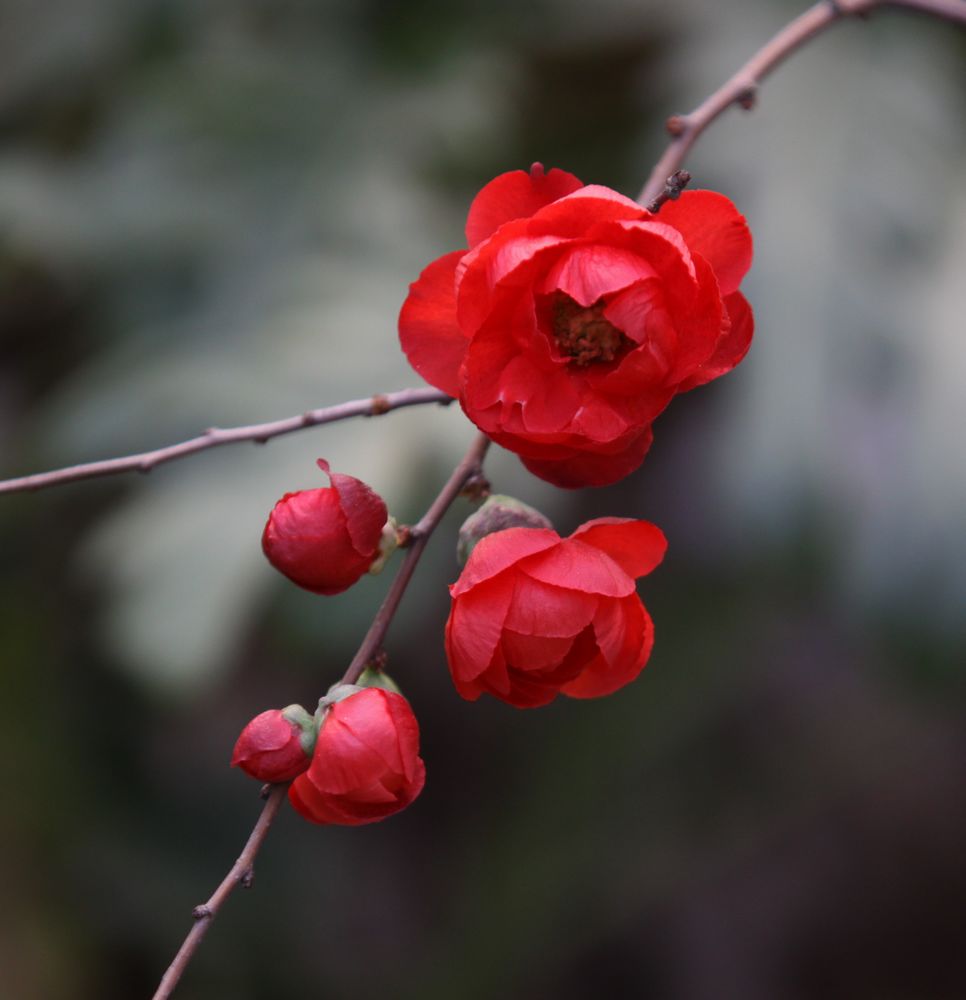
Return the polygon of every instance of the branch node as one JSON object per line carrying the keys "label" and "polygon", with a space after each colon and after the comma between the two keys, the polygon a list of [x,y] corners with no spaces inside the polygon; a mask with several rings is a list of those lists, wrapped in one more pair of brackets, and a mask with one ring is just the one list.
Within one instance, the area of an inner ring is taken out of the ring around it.
{"label": "branch node", "polygon": [[253,868],[249,867],[239,876],[239,882],[242,888],[249,889],[252,887],[254,879],[254,872]]}
{"label": "branch node", "polygon": [[196,921],[206,920],[213,916],[213,912],[207,904],[201,904],[194,907],[192,911],[192,918]]}
{"label": "branch node", "polygon": [[370,416],[381,415],[387,412],[390,407],[390,402],[385,395],[377,394],[372,397]]}
{"label": "branch node", "polygon": [[467,499],[475,502],[477,501],[481,502],[489,496],[491,491],[491,484],[481,471],[477,471],[468,478],[462,491],[461,495]]}
{"label": "branch node", "polygon": [[688,121],[686,116],[676,114],[667,118],[665,124],[665,129],[669,135],[676,138],[684,134],[688,127]]}
{"label": "branch node", "polygon": [[378,672],[384,671],[388,663],[389,657],[385,650],[380,649],[370,658],[366,665],[368,668]]}
{"label": "branch node", "polygon": [[758,85],[754,83],[744,86],[736,95],[735,101],[739,106],[745,110],[750,110],[754,108],[757,101]]}
{"label": "branch node", "polygon": [[668,200],[677,200],[686,186],[690,181],[692,176],[688,170],[678,170],[667,178],[663,190],[647,206],[647,210],[655,215]]}

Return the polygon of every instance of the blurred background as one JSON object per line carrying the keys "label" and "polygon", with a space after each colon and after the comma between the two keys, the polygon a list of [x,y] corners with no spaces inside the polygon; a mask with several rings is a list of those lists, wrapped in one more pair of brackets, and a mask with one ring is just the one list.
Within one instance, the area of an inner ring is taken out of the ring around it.
{"label": "blurred background", "polygon": [[[963,919],[966,902],[966,470],[962,437],[966,424],[966,32],[924,18],[887,11],[820,37],[768,80],[754,113],[729,112],[700,142],[689,162],[697,186],[725,191],[749,217],[757,259],[744,288],[757,313],[757,339],[745,364],[722,381],[680,399],[657,421],[655,446],[639,473],[610,489],[556,492],[497,449],[487,464],[494,486],[544,508],[564,534],[593,515],[645,516],[668,533],[669,557],[640,589],[656,621],[656,650],[642,678],[612,698],[521,712],[491,701],[463,703],[450,686],[441,649],[461,506],[435,536],[388,640],[392,671],[420,716],[429,781],[417,805],[386,823],[354,830],[311,827],[286,808],[260,856],[254,892],[231,898],[179,988],[179,998],[586,998],[942,1000],[966,996]],[[439,0],[0,0],[0,477],[141,450],[189,437],[206,427],[267,420],[418,381],[396,346],[395,319],[409,283],[429,260],[459,246],[468,201],[492,175],[539,160],[635,195],[664,145],[663,117],[693,107],[803,6],[771,0],[444,3]],[[10,1000],[148,997],[188,928],[191,907],[206,898],[238,853],[259,808],[257,787],[227,765],[240,726],[265,707],[314,702],[344,670],[393,572],[326,600],[299,591],[267,567],[258,544],[266,514],[283,491],[322,485],[315,458],[373,484],[402,521],[418,519],[474,433],[458,409],[422,408],[194,456],[152,472],[0,498],[0,757],[6,801],[0,815],[0,993]]]}

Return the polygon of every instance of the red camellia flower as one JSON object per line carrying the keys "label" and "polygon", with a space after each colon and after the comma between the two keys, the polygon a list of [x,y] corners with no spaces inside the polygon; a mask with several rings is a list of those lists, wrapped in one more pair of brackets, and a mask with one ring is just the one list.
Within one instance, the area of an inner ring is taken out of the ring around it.
{"label": "red camellia flower", "polygon": [[562,487],[602,485],[617,481],[639,465],[651,442],[651,423],[675,395],[729,372],[747,352],[753,331],[752,311],[738,287],[752,260],[752,241],[745,220],[725,196],[709,191],[686,192],[655,213],[603,186],[585,186],[569,172],[532,168],[503,174],[485,186],[471,205],[466,227],[469,249],[448,254],[431,263],[412,286],[399,318],[400,341],[411,364],[428,382],[457,397],[471,421],[500,444],[518,453],[531,472]]}
{"label": "red camellia flower", "polygon": [[245,726],[234,748],[231,764],[240,768],[252,777],[265,782],[281,782],[290,780],[308,768],[316,738],[314,721],[302,706],[292,705],[284,709],[272,709],[259,714]]}
{"label": "red camellia flower", "polygon": [[600,518],[586,523],[565,540],[549,529],[512,528],[484,537],[473,550],[458,581],[451,587],[452,607],[446,627],[446,651],[456,691],[471,701],[486,692],[522,709],[547,704],[559,693],[578,698],[598,697],[613,692],[635,678],[647,662],[653,643],[653,624],[635,589],[635,579],[652,571],[662,559],[667,545],[662,531],[647,521],[618,518]]}
{"label": "red camellia flower", "polygon": [[329,707],[317,740],[312,761],[307,771],[296,778],[289,791],[290,801],[299,813],[311,821],[322,824],[357,825],[378,821],[408,806],[422,790],[425,779],[425,765],[419,754],[419,727],[408,702],[403,696],[381,688],[363,688]]}
{"label": "red camellia flower", "polygon": [[318,467],[330,477],[331,487],[287,493],[277,502],[268,519],[262,537],[263,551],[273,566],[298,585],[315,593],[329,595],[344,591],[358,580],[380,556],[380,544],[387,519],[387,508],[382,499],[364,483],[350,476],[330,472],[328,462],[319,458]]}

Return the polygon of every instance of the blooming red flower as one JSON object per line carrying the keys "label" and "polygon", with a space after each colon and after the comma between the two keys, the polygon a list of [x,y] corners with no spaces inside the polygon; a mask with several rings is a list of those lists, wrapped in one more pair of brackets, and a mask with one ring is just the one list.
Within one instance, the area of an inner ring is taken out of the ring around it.
{"label": "blooming red flower", "polygon": [[549,529],[513,528],[486,536],[473,550],[458,581],[451,587],[452,607],[446,627],[446,651],[454,684],[462,697],[475,701],[484,691],[520,708],[544,705],[560,693],[577,698],[597,697],[613,692],[635,678],[647,662],[653,643],[653,624],[635,589],[635,579],[657,567],[667,547],[662,531],[647,521],[618,518],[601,518],[587,522],[565,540]]}
{"label": "blooming red flower", "polygon": [[372,687],[363,689],[333,704],[328,710],[318,737],[312,761],[307,771],[296,778],[289,791],[290,801],[299,813],[311,821],[322,824],[359,825],[383,819],[409,805],[423,789],[426,768],[419,754],[419,727],[408,702],[403,696],[381,688]]}
{"label": "blooming red flower", "polygon": [[277,502],[268,519],[262,537],[263,551],[273,566],[298,585],[317,594],[331,595],[344,591],[358,580],[380,556],[380,544],[387,519],[387,508],[382,499],[364,483],[350,476],[330,472],[328,462],[318,459],[319,468],[330,477],[331,487],[287,493]]}
{"label": "blooming red flower", "polygon": [[265,782],[281,782],[290,780],[308,768],[316,737],[314,720],[301,706],[293,705],[281,710],[273,709],[259,714],[246,725],[239,737],[234,748],[231,765],[239,767],[252,777]]}
{"label": "blooming red flower", "polygon": [[411,364],[428,382],[457,397],[470,419],[500,444],[516,452],[535,475],[565,487],[610,484],[638,467],[651,442],[651,423],[674,395],[725,374],[741,360],[749,346],[754,325],[750,306],[737,289],[753,258],[747,223],[726,196],[710,191],[685,192],[654,215],[621,194],[602,186],[585,186],[569,172],[534,168],[502,174],[485,186],[471,205],[466,228],[469,250],[447,254],[429,265],[411,287],[399,318],[400,341]]}

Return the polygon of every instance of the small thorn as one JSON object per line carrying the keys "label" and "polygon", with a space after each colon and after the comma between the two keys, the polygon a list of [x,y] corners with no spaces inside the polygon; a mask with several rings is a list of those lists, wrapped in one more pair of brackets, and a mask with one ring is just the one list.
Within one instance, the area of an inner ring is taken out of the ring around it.
{"label": "small thorn", "polygon": [[254,878],[254,872],[252,868],[248,868],[240,877],[239,882],[242,888],[249,889],[252,887]]}

